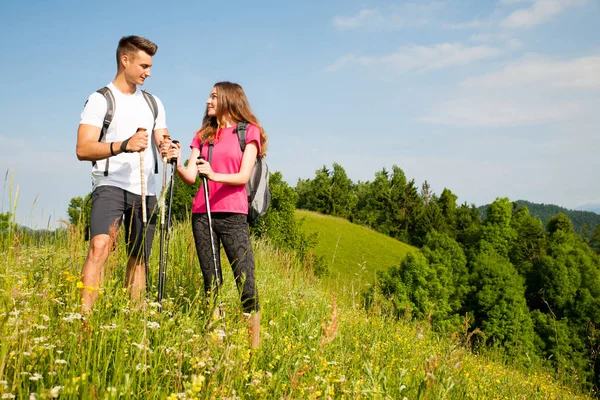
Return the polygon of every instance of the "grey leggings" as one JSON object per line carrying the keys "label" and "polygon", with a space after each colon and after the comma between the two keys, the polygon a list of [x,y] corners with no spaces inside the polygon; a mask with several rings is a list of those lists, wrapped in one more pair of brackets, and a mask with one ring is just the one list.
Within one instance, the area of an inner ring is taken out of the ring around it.
{"label": "grey leggings", "polygon": [[243,214],[215,212],[211,214],[213,229],[214,246],[216,255],[216,270],[210,243],[210,234],[208,224],[208,218],[206,213],[192,215],[192,228],[197,252],[203,277],[205,292],[212,293],[215,297],[218,293],[218,286],[223,280],[220,259],[220,243],[222,243],[226,254],[232,268],[244,312],[249,313],[259,310],[258,296],[255,285],[255,267],[247,220],[247,215]]}

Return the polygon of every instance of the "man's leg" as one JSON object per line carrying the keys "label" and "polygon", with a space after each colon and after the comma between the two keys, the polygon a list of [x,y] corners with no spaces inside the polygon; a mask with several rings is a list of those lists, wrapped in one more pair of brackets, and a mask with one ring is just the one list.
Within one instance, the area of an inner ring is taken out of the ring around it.
{"label": "man's leg", "polygon": [[90,217],[90,243],[88,253],[85,260],[82,272],[82,283],[83,287],[81,292],[82,308],[82,313],[89,313],[98,296],[104,273],[105,264],[109,255],[112,245],[111,233],[115,237],[122,219],[124,207],[123,196],[123,190],[115,187],[107,186],[101,186],[96,188],[92,194],[92,209]]}
{"label": "man's leg", "polygon": [[145,264],[142,258],[137,258],[134,256],[130,256],[128,260],[126,272],[126,286],[133,302],[136,305],[141,305],[143,302],[143,296],[146,289],[146,277]]}
{"label": "man's leg", "polygon": [[103,234],[92,237],[88,252],[83,268],[82,275],[82,281],[83,287],[81,291],[82,305],[82,313],[89,313],[98,295],[99,288],[102,282],[104,273],[104,266],[108,257],[110,249],[110,236],[107,234]]}
{"label": "man's leg", "polygon": [[[143,223],[141,209],[141,196],[127,193],[127,199],[128,203],[131,207],[125,214],[127,246],[129,255],[126,272],[126,286],[133,302],[137,305],[143,305],[147,279],[146,274],[146,264],[149,259],[155,230],[156,220],[156,209],[157,201],[156,196],[147,196],[146,200],[148,220],[145,225]],[[142,243],[145,239],[145,256]]]}

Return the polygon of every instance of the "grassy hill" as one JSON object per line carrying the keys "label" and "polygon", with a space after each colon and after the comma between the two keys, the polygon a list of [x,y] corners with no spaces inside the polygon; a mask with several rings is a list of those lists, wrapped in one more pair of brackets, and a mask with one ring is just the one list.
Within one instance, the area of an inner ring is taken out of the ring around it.
{"label": "grassy hill", "polygon": [[[466,339],[442,337],[431,331],[426,321],[414,322],[387,318],[379,314],[377,305],[369,312],[315,279],[290,255],[272,248],[267,241],[254,241],[258,287],[261,298],[262,336],[261,349],[250,352],[231,270],[224,266],[225,287],[221,293],[227,315],[219,326],[226,335],[221,341],[214,328],[207,327],[210,313],[202,300],[202,284],[189,222],[174,226],[171,242],[165,301],[161,312],[155,302],[140,310],[131,304],[124,289],[124,267],[127,257],[121,243],[108,259],[104,286],[93,313],[86,317],[79,314],[80,273],[87,248],[82,232],[70,229],[68,234],[43,243],[32,243],[22,236],[0,235],[0,398],[40,398],[87,399],[127,398],[132,399],[301,399],[341,398],[414,399],[566,399],[589,398],[559,382],[539,365],[532,364],[516,367],[492,353],[481,351],[475,356],[463,344]],[[152,284],[156,285],[158,244],[156,240],[151,259]],[[156,295],[155,285],[149,296],[150,302]],[[369,238],[354,238],[354,243]],[[338,244],[336,259],[342,251]]]}
{"label": "grassy hill", "polygon": [[315,249],[316,255],[323,255],[330,265],[330,278],[347,282],[354,280],[359,276],[363,276],[366,280],[373,281],[377,270],[384,270],[394,265],[398,265],[409,251],[419,251],[411,246],[365,227],[351,223],[345,219],[321,214],[304,210],[296,210],[297,217],[304,220],[303,225],[305,233],[318,232],[318,243]]}

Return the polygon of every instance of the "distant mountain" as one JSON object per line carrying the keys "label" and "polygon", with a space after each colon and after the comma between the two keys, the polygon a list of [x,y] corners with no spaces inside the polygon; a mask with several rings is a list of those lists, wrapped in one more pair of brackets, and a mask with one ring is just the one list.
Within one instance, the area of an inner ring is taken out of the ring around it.
{"label": "distant mountain", "polygon": [[[545,227],[548,220],[559,213],[562,213],[569,217],[573,224],[575,231],[579,233],[583,233],[584,227],[588,226],[588,234],[591,234],[595,227],[600,224],[600,205],[596,205],[598,208],[598,213],[586,210],[573,210],[552,204],[534,203],[524,200],[517,200],[516,203],[520,206],[525,206],[528,208],[530,215],[540,218]],[[485,217],[485,210],[487,209],[488,205],[479,207],[482,216]]]}
{"label": "distant mountain", "polygon": [[589,203],[578,207],[577,208],[576,210],[582,211],[586,211],[593,212],[599,214],[600,214],[600,203]]}

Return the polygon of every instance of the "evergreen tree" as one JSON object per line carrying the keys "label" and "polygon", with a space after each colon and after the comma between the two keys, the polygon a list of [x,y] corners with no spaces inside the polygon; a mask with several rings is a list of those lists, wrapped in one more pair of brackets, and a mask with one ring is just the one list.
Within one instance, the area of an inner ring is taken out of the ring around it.
{"label": "evergreen tree", "polygon": [[5,213],[0,213],[0,233],[9,230],[13,224],[12,223],[12,214],[9,212]]}
{"label": "evergreen tree", "polygon": [[527,354],[534,355],[534,336],[533,323],[526,304],[523,280],[507,258],[502,255],[491,245],[481,244],[479,252],[471,262],[470,284],[473,289],[473,294],[469,297],[474,323],[472,327],[481,329],[485,335],[487,343],[505,348],[510,356],[523,357]]}
{"label": "evergreen tree", "polygon": [[331,193],[332,215],[347,218],[349,217],[351,211],[354,207],[356,200],[353,190],[353,183],[347,176],[345,171],[342,166],[337,163],[333,163],[333,171],[331,175]]}
{"label": "evergreen tree", "polygon": [[456,226],[457,222],[457,210],[456,206],[457,196],[452,193],[448,188],[444,188],[437,202],[441,211],[442,215],[445,220],[445,233],[449,236],[455,239],[456,238],[457,230]]}
{"label": "evergreen tree", "polygon": [[85,232],[84,236],[85,240],[89,240],[90,230],[90,219],[92,204],[92,193],[88,193],[85,198],[79,197],[75,197],[71,199],[67,210],[67,214],[69,218],[69,223],[77,227],[81,227]]}

